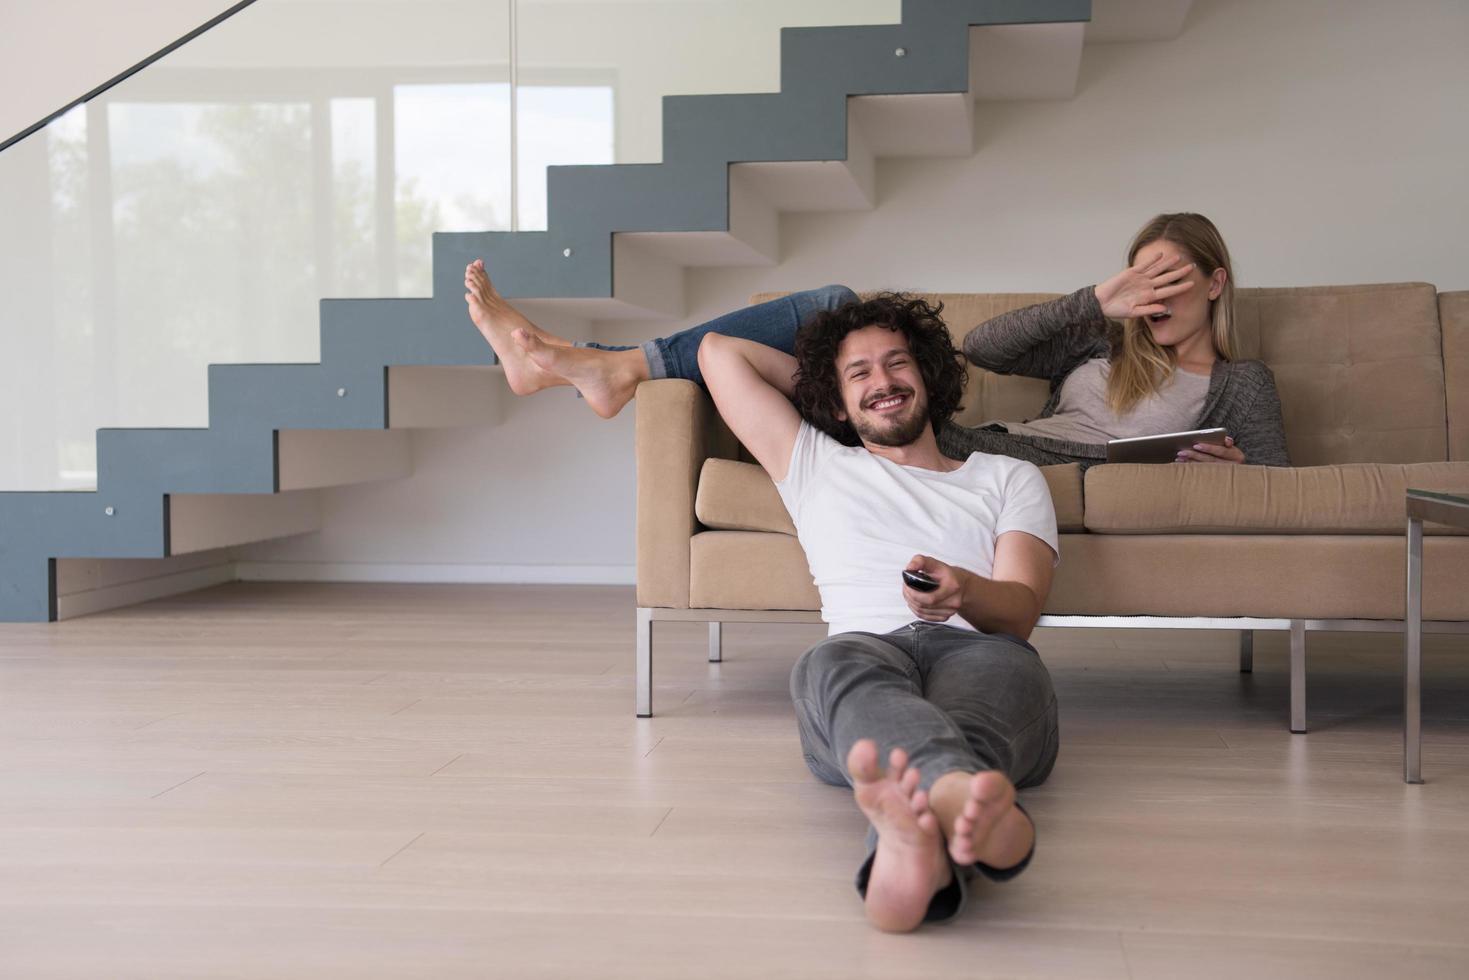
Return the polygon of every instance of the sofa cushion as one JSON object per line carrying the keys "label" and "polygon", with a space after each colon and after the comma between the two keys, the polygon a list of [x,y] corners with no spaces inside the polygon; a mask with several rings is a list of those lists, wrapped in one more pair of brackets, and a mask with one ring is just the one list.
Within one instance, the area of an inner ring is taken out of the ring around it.
{"label": "sofa cushion", "polygon": [[[740,531],[764,531],[795,535],[795,528],[768,474],[757,464],[710,458],[703,464],[695,504],[695,513],[701,523],[712,529]],[[1060,531],[1083,530],[1083,498],[1080,468],[1077,463],[1041,467],[1050,489]]]}
{"label": "sofa cushion", "polygon": [[770,477],[759,464],[711,458],[704,461],[695,502],[695,513],[699,521],[707,527],[722,530],[775,532],[796,535],[796,529]]}
{"label": "sofa cushion", "polygon": [[[1093,467],[1085,476],[1086,529],[1101,533],[1281,534],[1403,534],[1406,518],[1405,489],[1469,490],[1469,463],[1440,462],[1408,464],[1363,464],[1294,468],[1198,463],[1175,465],[1112,464]],[[1467,533],[1438,525],[1424,525],[1427,533]]]}
{"label": "sofa cushion", "polygon": [[[1101,535],[1078,533],[1061,536],[1061,560],[1044,612],[1050,615],[1129,615],[1335,619],[1401,619],[1404,613],[1403,546],[1401,536],[1329,535]],[[708,531],[692,537],[692,608],[819,610],[820,602],[799,543],[789,535],[760,532]],[[1425,542],[1424,599],[1424,615],[1427,620],[1469,620],[1469,538],[1441,536]]]}
{"label": "sofa cushion", "polygon": [[1082,472],[1079,464],[1071,463],[1040,467],[1040,471],[1046,479],[1057,516],[1058,530],[1063,532],[1084,530],[1084,498]]}
{"label": "sofa cushion", "polygon": [[[1044,612],[1053,615],[1304,618],[1309,619],[1402,619],[1404,614],[1404,543],[1402,535],[1119,535],[1073,534],[1061,536],[1061,561]],[[1469,617],[1469,537],[1443,535],[1424,541],[1424,616],[1426,620],[1463,620]]]}
{"label": "sofa cushion", "polygon": [[691,567],[690,604],[691,608],[816,610],[820,608],[820,597],[812,579],[804,552],[795,536],[761,531],[706,531],[691,538]]}

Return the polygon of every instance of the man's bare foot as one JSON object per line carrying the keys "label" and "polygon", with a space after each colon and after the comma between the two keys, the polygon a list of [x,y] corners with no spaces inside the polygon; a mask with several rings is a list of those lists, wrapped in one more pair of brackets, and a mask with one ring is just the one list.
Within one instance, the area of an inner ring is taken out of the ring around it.
{"label": "man's bare foot", "polygon": [[997,869],[1006,869],[1019,864],[1031,850],[1035,840],[1035,829],[1029,818],[1015,804],[1015,787],[1004,774],[996,771],[973,773],[954,771],[941,776],[931,787],[930,802],[948,841],[948,853],[956,864],[968,865],[980,862]]}
{"label": "man's bare foot", "polygon": [[505,370],[510,389],[517,395],[529,395],[550,386],[569,384],[566,380],[543,368],[530,359],[522,347],[513,341],[512,332],[522,329],[547,344],[564,344],[568,342],[542,331],[506,302],[494,288],[485,270],[483,260],[477,259],[465,268],[466,301],[471,319],[495,352]]}
{"label": "man's bare foot", "polygon": [[555,346],[528,330],[521,328],[513,331],[513,338],[530,361],[546,374],[556,376],[575,386],[592,409],[602,418],[611,418],[619,413],[634,396],[639,383],[648,379],[647,361],[641,350],[609,351],[586,348]]}
{"label": "man's bare foot", "polygon": [[935,814],[929,809],[927,794],[917,788],[919,772],[907,767],[907,754],[901,749],[892,749],[886,774],[878,764],[876,743],[866,738],[856,743],[850,751],[846,763],[854,785],[856,802],[876,831],[879,838],[866,893],[865,908],[868,919],[882,931],[907,932],[921,924],[933,895],[951,882],[953,873],[945,853],[944,840]]}

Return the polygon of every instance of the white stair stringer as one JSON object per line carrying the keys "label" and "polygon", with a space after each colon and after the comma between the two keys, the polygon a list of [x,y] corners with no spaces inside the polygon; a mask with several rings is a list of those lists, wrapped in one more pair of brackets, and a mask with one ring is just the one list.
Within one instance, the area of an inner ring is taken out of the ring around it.
{"label": "white stair stringer", "polygon": [[1021,101],[1074,98],[1077,89],[1087,25],[1079,23],[1004,25],[970,28],[970,94],[975,101]]}

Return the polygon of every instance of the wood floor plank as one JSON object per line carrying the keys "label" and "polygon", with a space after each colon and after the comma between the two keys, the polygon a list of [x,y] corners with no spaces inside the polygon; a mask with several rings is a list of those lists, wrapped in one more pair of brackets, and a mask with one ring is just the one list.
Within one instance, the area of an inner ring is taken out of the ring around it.
{"label": "wood floor plank", "polygon": [[1365,939],[1358,941],[1331,941],[1269,938],[1261,937],[1247,944],[1227,935],[1123,933],[1123,942],[1129,969],[1134,980],[1172,980],[1184,976],[1200,980],[1235,980],[1241,976],[1264,980],[1380,980],[1383,976],[1408,980],[1459,980],[1469,974],[1469,949],[1458,946],[1422,946]]}
{"label": "wood floor plank", "polygon": [[[587,978],[704,977],[721,980],[758,976],[775,980],[848,980],[852,978],[1021,977],[1083,976],[1097,980],[1125,980],[1128,974],[1117,934],[979,926],[969,930],[934,930],[917,944],[909,937],[880,935],[855,919],[791,920],[772,917],[731,920],[696,913],[659,919],[614,910],[580,918],[571,933],[566,918],[510,910],[489,916],[477,911],[425,908],[322,910],[306,917],[300,909],[256,908],[233,911],[177,905],[140,909],[102,907],[21,910],[0,921],[0,941],[12,966],[26,977],[210,977],[349,976],[355,978]],[[87,935],[90,942],[51,949],[41,937],[63,932]]]}
{"label": "wood floor plank", "polygon": [[727,624],[724,663],[708,664],[702,624],[659,623],[654,719],[633,718],[632,590],[588,587],[231,585],[58,624],[0,628],[0,976],[39,977],[351,976],[356,977],[883,977],[1463,976],[1469,967],[1469,641],[1430,636],[1425,650],[1425,786],[1401,783],[1399,636],[1312,635],[1309,736],[1285,732],[1288,685],[1284,636],[1258,634],[1254,675],[1238,674],[1233,632],[1050,629],[1036,633],[1062,704],[1062,756],[1048,784],[1022,794],[1041,831],[1036,861],[1024,876],[1003,886],[978,881],[962,920],[912,937],[885,937],[866,926],[850,879],[862,857],[865,824],[846,791],[816,782],[801,760],[786,682],[792,663],[822,633],[809,625]]}

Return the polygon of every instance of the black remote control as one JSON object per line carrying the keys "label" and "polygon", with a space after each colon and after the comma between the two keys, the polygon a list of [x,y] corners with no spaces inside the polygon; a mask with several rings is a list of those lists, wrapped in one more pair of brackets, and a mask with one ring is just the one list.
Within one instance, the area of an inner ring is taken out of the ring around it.
{"label": "black remote control", "polygon": [[939,582],[924,572],[920,571],[904,570],[902,574],[903,582],[916,591],[927,593],[935,591],[939,586]]}

